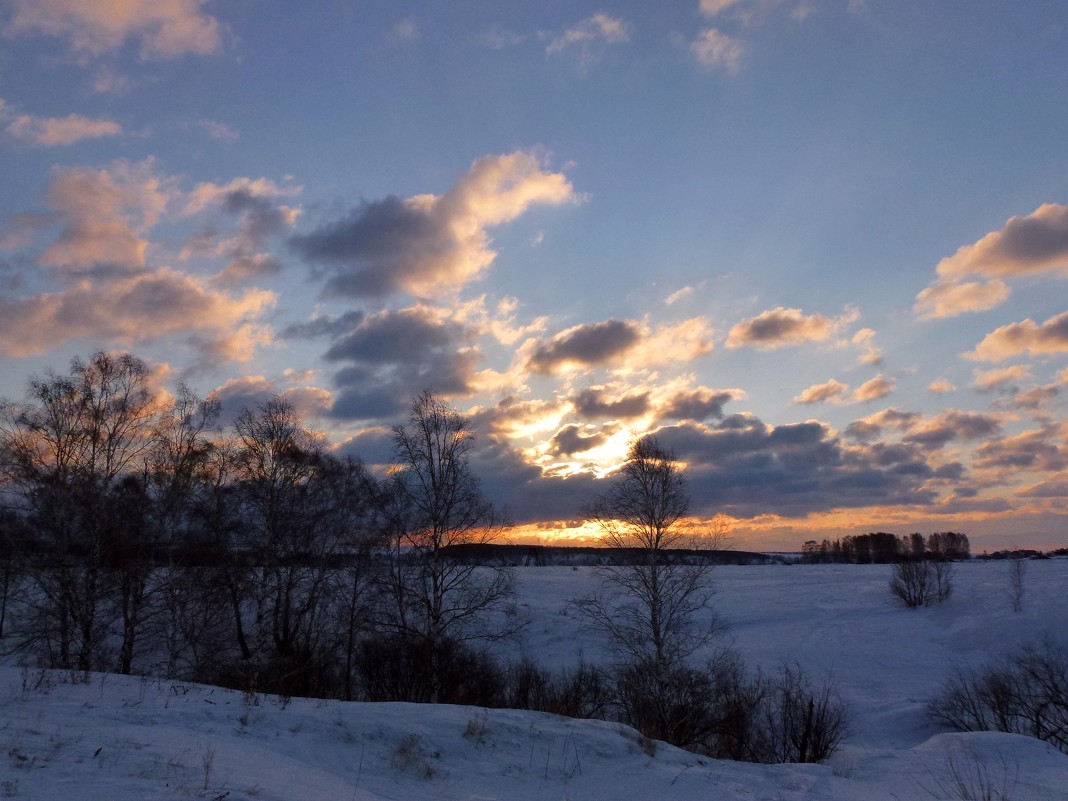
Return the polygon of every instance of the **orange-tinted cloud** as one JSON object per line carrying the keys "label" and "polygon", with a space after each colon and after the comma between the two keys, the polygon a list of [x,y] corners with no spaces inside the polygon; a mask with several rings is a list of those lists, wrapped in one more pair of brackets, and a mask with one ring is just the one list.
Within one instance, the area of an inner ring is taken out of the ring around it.
{"label": "orange-tinted cloud", "polygon": [[[1011,217],[1002,229],[989,233],[973,244],[962,247],[952,256],[942,259],[937,266],[938,280],[918,295],[915,311],[922,318],[950,317],[966,312],[990,309],[1004,301],[1009,296],[1009,289],[1002,279],[1050,271],[1068,272],[1068,205],[1044,204],[1029,215]],[[969,276],[979,276],[987,281],[968,281]]]}
{"label": "orange-tinted cloud", "polygon": [[867,402],[887,396],[893,391],[895,385],[893,381],[880,374],[864,383],[855,390],[853,394],[853,400],[859,402]]}
{"label": "orange-tinted cloud", "polygon": [[983,371],[975,370],[975,380],[972,387],[980,392],[990,392],[1001,389],[1012,383],[1029,377],[1031,373],[1030,365],[1016,365],[1008,367]]}
{"label": "orange-tinted cloud", "polygon": [[691,53],[699,65],[708,68],[721,67],[730,72],[737,72],[746,49],[742,43],[714,28],[710,27],[701,31],[691,43],[689,47]]}
{"label": "orange-tinted cloud", "polygon": [[791,402],[806,405],[824,402],[842,402],[849,391],[849,386],[834,379],[830,379],[826,382],[810,386],[793,398]]}
{"label": "orange-tinted cloud", "polygon": [[256,347],[269,341],[269,332],[256,322],[262,312],[274,304],[273,293],[255,290],[239,295],[220,294],[200,279],[165,269],[103,281],[82,280],[61,292],[34,295],[22,298],[0,298],[0,352],[17,357],[41,353],[71,340],[114,341],[124,345],[149,342],[167,335],[184,334],[211,360],[242,361],[249,359]]}
{"label": "orange-tinted cloud", "polygon": [[728,348],[751,346],[766,350],[827,340],[843,326],[857,317],[852,312],[836,320],[820,314],[805,315],[800,309],[778,307],[732,326],[729,332],[726,344]]}
{"label": "orange-tinted cloud", "polygon": [[0,122],[7,121],[4,131],[10,137],[42,147],[67,146],[83,140],[120,135],[123,129],[116,121],[100,118],[95,119],[76,114],[70,114],[64,117],[51,118],[25,114],[7,115],[3,113],[3,101],[0,99]]}
{"label": "orange-tinted cloud", "polygon": [[1010,291],[1005,282],[999,279],[993,279],[985,282],[973,281],[960,282],[942,279],[918,293],[914,311],[920,319],[931,319],[955,316],[967,312],[975,312],[988,310],[1004,302],[1010,296]]}
{"label": "orange-tinted cloud", "polygon": [[153,163],[150,159],[137,163],[120,160],[103,169],[76,167],[55,168],[46,201],[60,216],[63,226],[57,238],[37,259],[40,264],[72,275],[101,270],[128,272],[145,268],[148,242],[143,236],[159,219],[175,196],[175,181],[155,175]]}
{"label": "orange-tinted cloud", "polygon": [[967,357],[976,361],[999,362],[1026,353],[1033,355],[1060,353],[1068,353],[1068,312],[1064,312],[1039,324],[1030,319],[1000,327],[986,336]]}
{"label": "orange-tinted cloud", "polygon": [[202,55],[218,52],[222,45],[221,27],[217,19],[201,11],[207,0],[122,0],[118,2],[94,2],[90,0],[11,0],[12,12],[4,33],[9,36],[39,33],[65,39],[75,51],[83,55],[96,56],[121,48],[127,40],[138,41],[141,59],[171,59],[187,53]]}

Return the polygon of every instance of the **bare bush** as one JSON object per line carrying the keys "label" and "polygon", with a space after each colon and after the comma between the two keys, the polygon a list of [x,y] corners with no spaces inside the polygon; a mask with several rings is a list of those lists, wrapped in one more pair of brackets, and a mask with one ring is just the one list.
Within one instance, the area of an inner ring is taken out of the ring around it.
{"label": "bare bush", "polygon": [[908,559],[897,563],[893,566],[892,575],[889,585],[892,595],[898,598],[909,608],[915,608],[931,604],[936,596],[933,572],[929,563],[921,559]]}
{"label": "bare bush", "polygon": [[830,678],[814,684],[800,665],[783,663],[775,677],[771,679],[765,697],[763,714],[764,748],[767,762],[821,762],[835,752],[848,732],[848,709]]}
{"label": "bare bush", "polygon": [[940,692],[928,705],[928,712],[935,719],[959,731],[998,731],[1028,735],[1048,742],[1068,754],[1068,651],[1047,641],[1040,647],[1026,647],[1017,653],[974,672],[957,669]]}

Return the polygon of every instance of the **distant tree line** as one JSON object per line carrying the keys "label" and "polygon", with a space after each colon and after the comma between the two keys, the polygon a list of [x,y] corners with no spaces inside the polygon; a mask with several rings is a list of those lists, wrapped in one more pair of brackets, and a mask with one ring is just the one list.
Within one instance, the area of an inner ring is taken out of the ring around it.
{"label": "distant tree line", "polygon": [[802,561],[811,564],[834,563],[859,564],[892,564],[907,561],[946,561],[967,560],[970,555],[970,546],[968,538],[965,534],[953,532],[934,533],[925,538],[919,532],[903,537],[884,532],[874,532],[831,540],[825,539],[820,542],[813,540],[805,541],[802,550]]}

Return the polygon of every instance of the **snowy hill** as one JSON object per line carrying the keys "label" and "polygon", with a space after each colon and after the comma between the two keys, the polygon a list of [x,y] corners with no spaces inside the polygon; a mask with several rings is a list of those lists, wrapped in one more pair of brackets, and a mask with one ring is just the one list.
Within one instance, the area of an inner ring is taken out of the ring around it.
{"label": "snowy hill", "polygon": [[[945,733],[926,718],[923,707],[955,664],[978,665],[1047,634],[1063,641],[1068,610],[1068,559],[1030,563],[1024,612],[1012,614],[1006,595],[1005,565],[993,563],[960,564],[955,595],[942,606],[910,611],[894,605],[886,592],[886,566],[728,566],[715,571],[717,609],[729,620],[733,643],[752,665],[771,668],[781,660],[797,661],[814,673],[831,672],[853,710],[853,734],[828,764],[766,766],[713,760],[642,739],[635,731],[615,723],[573,720],[539,713],[446,706],[351,703],[254,695],[196,685],[93,673],[87,683],[72,682],[69,675],[12,667],[0,669],[0,796],[45,801],[186,798],[271,801],[405,799],[767,799],[771,801],[858,801],[928,799],[989,798],[1052,801],[1068,798],[1068,757],[1039,741],[1015,735]],[[525,568],[519,572],[519,612],[530,619],[522,639],[509,647],[556,666],[601,656],[604,646],[566,603],[592,586],[589,569]]]}

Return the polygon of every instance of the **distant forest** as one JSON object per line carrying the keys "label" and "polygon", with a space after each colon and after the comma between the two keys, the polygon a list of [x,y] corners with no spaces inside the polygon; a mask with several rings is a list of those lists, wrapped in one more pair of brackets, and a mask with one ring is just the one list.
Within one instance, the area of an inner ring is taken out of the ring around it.
{"label": "distant forest", "polygon": [[947,561],[970,559],[970,545],[967,535],[954,532],[935,533],[925,538],[919,532],[903,537],[884,532],[874,532],[832,540],[825,539],[820,542],[813,540],[806,541],[802,548],[802,562],[809,563],[888,564],[914,560]]}

